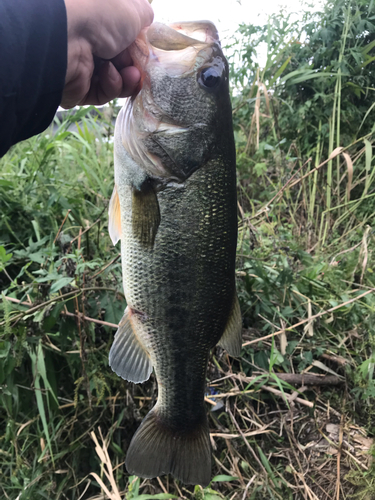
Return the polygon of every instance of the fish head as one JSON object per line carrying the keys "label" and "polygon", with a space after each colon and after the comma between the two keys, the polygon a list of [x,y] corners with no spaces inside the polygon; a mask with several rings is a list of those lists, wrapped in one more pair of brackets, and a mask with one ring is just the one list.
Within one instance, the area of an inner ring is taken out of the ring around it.
{"label": "fish head", "polygon": [[134,63],[141,73],[141,78],[136,95],[128,99],[117,118],[115,140],[146,173],[148,177],[158,178],[165,182],[173,181],[182,182],[210,159],[222,155],[225,147],[233,148],[233,139],[231,109],[228,80],[228,65],[222,51],[215,26],[209,21],[167,24],[154,23],[143,31],[129,49]]}

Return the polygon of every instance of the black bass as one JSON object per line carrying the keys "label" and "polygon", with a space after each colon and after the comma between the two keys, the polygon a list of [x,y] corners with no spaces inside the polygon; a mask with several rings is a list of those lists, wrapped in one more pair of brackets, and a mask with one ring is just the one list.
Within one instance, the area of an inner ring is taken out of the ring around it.
{"label": "black bass", "polygon": [[185,483],[207,485],[211,478],[211,450],[206,412],[204,402],[206,371],[210,349],[218,343],[234,356],[239,355],[241,347],[241,315],[235,287],[235,259],[237,235],[236,176],[235,150],[228,82],[228,65],[221,49],[216,29],[211,22],[181,23],[168,26],[157,23],[143,31],[131,48],[132,57],[142,75],[139,93],[125,104],[117,119],[115,131],[115,186],[109,208],[109,231],[114,244],[121,239],[122,269],[127,306],[110,352],[109,361],[111,367],[120,377],[138,384],[148,379],[154,367],[158,384],[158,399],[155,406],[144,419],[132,440],[126,458],[126,466],[129,473],[148,478],[170,473]]}

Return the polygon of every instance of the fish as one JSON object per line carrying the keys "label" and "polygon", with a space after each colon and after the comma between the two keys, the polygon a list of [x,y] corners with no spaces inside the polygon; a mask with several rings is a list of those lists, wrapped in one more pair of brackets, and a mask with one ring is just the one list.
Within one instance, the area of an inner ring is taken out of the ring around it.
{"label": "fish", "polygon": [[114,138],[115,185],[109,205],[109,233],[113,243],[121,242],[123,284],[127,305],[110,350],[109,365],[114,372],[125,380],[136,383],[147,381],[153,369],[158,383],[158,401],[144,419],[132,439],[126,454],[125,466],[130,474],[150,478],[170,473],[185,484],[208,485],[211,479],[212,462],[208,422],[204,401],[207,368],[210,350],[218,344],[234,357],[240,355],[242,322],[235,280],[235,265],[237,237],[236,159],[229,87],[228,64],[223,54],[216,27],[208,21],[166,24],[154,23],[143,31],[129,49],[135,65],[141,71],[141,80],[135,96],[128,99],[117,117]]}

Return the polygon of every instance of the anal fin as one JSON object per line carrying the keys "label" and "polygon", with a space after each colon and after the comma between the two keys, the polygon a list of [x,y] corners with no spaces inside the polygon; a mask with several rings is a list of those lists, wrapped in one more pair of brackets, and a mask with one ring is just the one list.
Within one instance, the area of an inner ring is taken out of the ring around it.
{"label": "anal fin", "polygon": [[142,383],[148,379],[152,371],[152,366],[149,354],[141,339],[139,334],[144,327],[140,319],[138,318],[136,313],[132,313],[131,309],[127,307],[117,330],[114,341],[109,354],[109,365],[115,373],[124,379],[134,383]]}
{"label": "anal fin", "polygon": [[238,299],[237,294],[235,293],[231,311],[228,320],[225,330],[218,344],[218,345],[226,350],[230,355],[235,357],[240,355],[242,344],[242,320],[240,307]]}
{"label": "anal fin", "polygon": [[160,222],[160,211],[157,196],[150,181],[146,180],[142,185],[140,189],[133,189],[132,206],[132,227],[133,233],[136,238],[144,247],[149,248],[153,247],[156,235]]}

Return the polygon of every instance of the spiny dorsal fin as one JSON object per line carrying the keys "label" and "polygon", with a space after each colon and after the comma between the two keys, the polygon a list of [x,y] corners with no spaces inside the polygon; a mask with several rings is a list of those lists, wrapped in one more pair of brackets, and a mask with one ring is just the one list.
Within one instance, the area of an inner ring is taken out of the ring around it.
{"label": "spiny dorsal fin", "polygon": [[135,238],[146,248],[151,248],[153,247],[156,235],[160,222],[160,213],[158,201],[156,194],[150,182],[146,181],[142,184],[141,189],[133,189],[132,206],[132,228]]}
{"label": "spiny dorsal fin", "polygon": [[119,198],[116,185],[115,184],[113,191],[110,201],[108,210],[109,218],[108,228],[110,237],[114,245],[121,239],[121,212]]}
{"label": "spiny dorsal fin", "polygon": [[240,355],[242,344],[242,320],[239,302],[236,292],[235,294],[231,311],[225,330],[218,344],[218,345],[226,350],[230,355],[235,357]]}
{"label": "spiny dorsal fin", "polygon": [[124,379],[134,383],[142,383],[148,379],[152,371],[152,366],[149,354],[141,339],[142,329],[145,329],[142,321],[138,318],[136,313],[132,313],[130,308],[127,307],[117,330],[114,341],[109,354],[109,365],[115,373]]}

